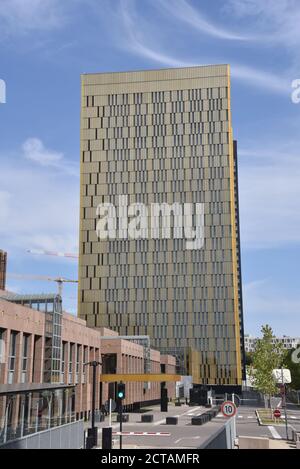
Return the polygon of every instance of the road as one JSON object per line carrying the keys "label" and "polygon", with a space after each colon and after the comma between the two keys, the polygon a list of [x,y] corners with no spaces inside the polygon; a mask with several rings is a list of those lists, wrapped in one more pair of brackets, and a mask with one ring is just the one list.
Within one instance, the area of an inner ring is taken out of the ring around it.
{"label": "road", "polygon": [[[123,431],[134,432],[168,432],[171,436],[123,436],[123,448],[175,448],[194,449],[199,447],[203,443],[224,424],[226,418],[220,414],[211,421],[201,426],[195,426],[191,425],[191,418],[206,411],[205,407],[189,407],[185,405],[178,407],[169,404],[169,413],[161,413],[159,407],[155,406],[146,412],[154,416],[154,423],[141,423],[141,414],[135,413],[129,414],[129,423],[123,423]],[[238,409],[236,420],[237,436],[242,436],[265,437],[276,440],[285,439],[285,426],[259,426],[255,412],[255,408],[241,406]],[[300,431],[300,410],[296,408],[288,409],[288,422],[298,431]],[[166,425],[165,421],[167,416],[174,416],[178,417],[178,425]],[[119,448],[119,436],[113,436],[114,447]],[[113,421],[113,432],[119,431],[119,424]],[[99,424],[99,427],[107,426],[108,422],[106,417],[106,422]]]}
{"label": "road", "polygon": [[[161,413],[160,408],[155,406],[146,413],[154,415],[154,423],[141,423],[141,414],[130,414],[130,423],[123,423],[123,431],[138,432],[169,432],[170,436],[165,437],[159,436],[137,436],[123,437],[123,447],[146,448],[197,448],[213,433],[222,426],[222,422],[216,419],[200,427],[191,425],[191,418],[206,411],[205,407],[191,407],[184,405],[177,407],[173,405],[169,405],[169,409],[168,413]],[[178,417],[178,425],[166,425],[166,417]],[[119,423],[113,423],[113,431],[119,431]],[[114,437],[116,447],[118,447],[119,437]]]}
{"label": "road", "polygon": [[[286,439],[286,432],[285,425],[278,425],[260,426],[257,421],[255,414],[255,409],[251,408],[243,407],[239,407],[238,411],[237,422],[237,431],[238,435],[243,436],[253,436],[266,437],[274,439]],[[289,438],[292,438],[291,425],[295,430],[300,432],[300,410],[296,406],[292,407],[288,406],[287,414],[288,420],[289,434]],[[284,424],[284,410],[280,409],[282,413],[281,419]]]}

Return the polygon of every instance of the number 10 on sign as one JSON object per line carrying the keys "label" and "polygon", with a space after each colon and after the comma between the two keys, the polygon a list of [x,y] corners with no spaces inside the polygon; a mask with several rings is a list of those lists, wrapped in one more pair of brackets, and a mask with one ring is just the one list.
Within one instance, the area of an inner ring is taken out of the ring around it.
{"label": "number 10 on sign", "polygon": [[233,402],[229,401],[224,401],[221,407],[221,411],[224,416],[227,417],[232,417],[236,415],[237,410],[236,406]]}

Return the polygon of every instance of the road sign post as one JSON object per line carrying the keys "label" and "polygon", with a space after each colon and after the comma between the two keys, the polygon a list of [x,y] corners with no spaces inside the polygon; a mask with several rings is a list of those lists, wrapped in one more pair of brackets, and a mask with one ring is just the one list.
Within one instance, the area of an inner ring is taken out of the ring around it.
{"label": "road sign post", "polygon": [[236,418],[237,408],[234,402],[226,400],[226,401],[223,402],[221,406],[221,411],[224,417],[228,418],[232,418],[233,416],[233,435],[232,442],[233,448],[234,446],[234,441],[236,438]]}
{"label": "road sign post", "polygon": [[106,411],[109,413],[109,427],[113,426],[112,425],[112,412],[114,412],[117,406],[115,401],[110,398],[110,399],[106,401],[104,406]]}
{"label": "road sign post", "polygon": [[97,367],[102,365],[102,363],[97,361],[90,361],[92,362],[85,363],[84,366],[92,366],[93,370],[92,379],[92,402],[91,423],[91,428],[88,429],[88,436],[89,440],[88,444],[91,448],[98,445],[98,429],[96,425],[95,424],[95,418],[96,396],[96,371]]}
{"label": "road sign post", "polygon": [[284,372],[282,367],[281,369],[281,377],[283,388],[282,406],[284,407],[285,418],[286,436],[287,440],[289,440],[288,427],[287,413],[286,390],[286,386],[284,378]]}
{"label": "road sign post", "polygon": [[113,426],[112,425],[112,418],[111,403],[111,399],[109,399],[109,427]]}

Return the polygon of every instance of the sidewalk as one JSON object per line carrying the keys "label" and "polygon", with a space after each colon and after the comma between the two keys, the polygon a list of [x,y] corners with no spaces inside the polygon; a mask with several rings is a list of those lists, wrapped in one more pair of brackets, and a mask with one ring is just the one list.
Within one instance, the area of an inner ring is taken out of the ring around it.
{"label": "sidewalk", "polygon": [[288,449],[286,450],[292,449],[296,449],[295,443],[287,441],[281,440],[274,440],[270,439],[269,441],[270,449]]}

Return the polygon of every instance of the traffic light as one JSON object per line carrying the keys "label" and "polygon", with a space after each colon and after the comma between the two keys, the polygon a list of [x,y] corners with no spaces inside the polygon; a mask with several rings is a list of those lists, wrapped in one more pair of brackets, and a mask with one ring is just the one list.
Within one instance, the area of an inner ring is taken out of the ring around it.
{"label": "traffic light", "polygon": [[121,383],[119,383],[117,387],[117,395],[118,399],[123,400],[125,399],[125,384]]}

